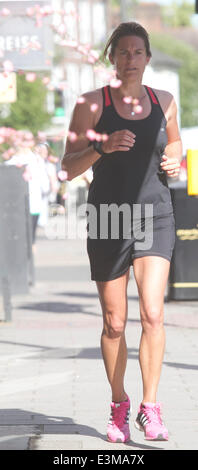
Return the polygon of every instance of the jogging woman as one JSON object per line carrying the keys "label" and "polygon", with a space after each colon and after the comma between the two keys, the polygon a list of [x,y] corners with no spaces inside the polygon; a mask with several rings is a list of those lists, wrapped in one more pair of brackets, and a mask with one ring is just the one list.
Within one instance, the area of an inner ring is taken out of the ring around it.
{"label": "jogging woman", "polygon": [[[101,347],[108,380],[112,391],[111,415],[107,428],[108,440],[112,442],[125,442],[130,440],[129,420],[130,408],[130,400],[124,386],[124,379],[127,361],[127,348],[125,338],[125,328],[127,320],[127,287],[129,278],[130,266],[133,265],[134,275],[138,290],[142,330],[139,353],[139,358],[143,384],[143,396],[137,415],[135,426],[144,432],[146,439],[168,440],[168,432],[162,420],[157,395],[165,344],[165,335],[163,323],[163,312],[165,288],[167,283],[171,258],[175,240],[175,227],[173,209],[166,176],[174,177],[178,175],[182,153],[182,146],[178,128],[176,103],[171,93],[143,85],[142,79],[145,68],[151,59],[151,54],[148,34],[142,26],[134,22],[121,23],[113,32],[105,47],[104,56],[109,52],[109,59],[121,84],[118,88],[108,86],[83,94],[84,103],[76,103],[70,125],[70,130],[81,136],[74,143],[67,139],[65,155],[62,160],[62,169],[67,171],[70,180],[87,170],[91,165],[93,170],[93,180],[89,189],[88,202],[97,209],[97,222],[99,226],[96,237],[88,235],[87,246],[91,270],[91,279],[96,281],[103,315],[103,329],[101,337]],[[100,215],[100,208],[115,203],[117,208],[124,204],[130,207],[133,220],[129,237],[124,238],[120,220],[119,237],[112,237],[110,229],[107,236],[99,236],[104,230],[104,216]],[[138,203],[142,207],[140,228],[146,235],[147,222],[151,223],[152,243],[141,249],[141,241],[137,243],[137,232],[138,220],[136,210]],[[96,133],[109,136],[99,141],[90,142],[86,135],[87,129],[94,129]],[[135,114],[132,104],[126,97],[138,100],[143,112]],[[99,106],[94,114],[90,107],[94,102]],[[146,212],[148,203],[152,210],[152,215]]]}

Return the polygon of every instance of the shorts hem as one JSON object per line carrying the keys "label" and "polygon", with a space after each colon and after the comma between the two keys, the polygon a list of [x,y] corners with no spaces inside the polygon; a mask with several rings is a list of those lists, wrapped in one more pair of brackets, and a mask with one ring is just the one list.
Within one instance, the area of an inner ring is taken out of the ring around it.
{"label": "shorts hem", "polygon": [[147,256],[156,256],[161,257],[167,259],[170,263],[172,256],[172,254],[170,258],[168,255],[160,254],[162,253],[152,252],[144,252],[144,253],[133,255],[132,256],[132,263],[133,265],[133,260],[137,258],[139,258]]}
{"label": "shorts hem", "polygon": [[121,271],[120,271],[112,276],[108,277],[108,278],[104,276],[100,276],[99,274],[99,276],[96,274],[92,274],[91,276],[91,280],[99,282],[105,282],[110,281],[116,279],[120,277],[127,272],[128,268],[129,269],[131,265],[129,263],[129,266]]}

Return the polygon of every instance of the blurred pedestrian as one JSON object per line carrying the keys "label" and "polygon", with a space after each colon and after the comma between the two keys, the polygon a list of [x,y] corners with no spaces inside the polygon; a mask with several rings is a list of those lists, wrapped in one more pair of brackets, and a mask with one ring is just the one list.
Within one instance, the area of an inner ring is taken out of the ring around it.
{"label": "blurred pedestrian", "polygon": [[29,194],[29,208],[31,217],[32,231],[32,250],[34,254],[36,251],[35,242],[36,244],[36,234],[41,207],[42,201],[42,194],[45,189],[43,185],[43,161],[39,154],[35,153],[29,148],[25,148],[21,146],[17,150],[15,154],[9,160],[4,163],[7,165],[15,165],[19,167],[24,167],[24,179],[28,182]]}
{"label": "blurred pedestrian", "polygon": [[38,221],[38,225],[43,228],[47,225],[48,221],[49,209],[49,204],[56,202],[57,193],[58,189],[58,183],[56,171],[56,166],[51,162],[48,159],[50,152],[50,145],[46,142],[40,142],[35,145],[34,149],[34,153],[40,155],[43,162],[42,175],[42,180],[43,178],[42,184],[43,190],[42,195],[42,199],[40,213]]}

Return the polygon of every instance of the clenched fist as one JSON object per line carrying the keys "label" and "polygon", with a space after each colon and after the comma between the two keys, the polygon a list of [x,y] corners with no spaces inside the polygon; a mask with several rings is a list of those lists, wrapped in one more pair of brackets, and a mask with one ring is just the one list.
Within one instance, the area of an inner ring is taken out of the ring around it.
{"label": "clenched fist", "polygon": [[180,169],[180,164],[177,158],[170,158],[165,155],[163,155],[162,158],[164,161],[160,163],[161,168],[168,174],[166,175],[170,177],[174,177],[178,176]]}
{"label": "clenched fist", "polygon": [[134,146],[135,142],[135,139],[136,135],[130,131],[128,130],[119,130],[121,131],[116,131],[109,135],[108,140],[102,144],[102,150],[106,153],[111,153],[117,151],[126,151],[130,150],[130,148]]}

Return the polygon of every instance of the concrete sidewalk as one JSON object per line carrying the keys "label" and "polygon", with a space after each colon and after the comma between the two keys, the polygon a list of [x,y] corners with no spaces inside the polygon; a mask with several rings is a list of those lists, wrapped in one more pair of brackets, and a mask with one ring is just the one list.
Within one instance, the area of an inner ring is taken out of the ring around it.
{"label": "concrete sidewalk", "polygon": [[16,296],[12,298],[13,318],[11,323],[0,322],[0,374],[1,378],[0,395],[1,402],[0,419],[0,449],[21,449],[42,450],[47,449],[74,450],[110,450],[191,449],[198,449],[198,413],[197,406],[198,384],[197,373],[198,343],[197,339],[198,327],[198,301],[170,302],[165,304],[166,350],[158,395],[158,399],[163,403],[163,418],[169,430],[170,438],[168,442],[149,442],[144,440],[144,436],[133,425],[142,396],[141,378],[138,360],[138,351],[141,328],[140,323],[137,291],[132,272],[128,287],[129,315],[126,333],[128,348],[128,361],[125,384],[132,403],[132,411],[130,422],[132,439],[129,444],[111,444],[106,441],[106,427],[109,416],[111,396],[100,351],[100,338],[102,326],[101,310],[96,289],[95,282],[91,281],[85,240],[47,240],[40,229],[37,244],[37,251],[35,255],[36,283],[25,296]]}

